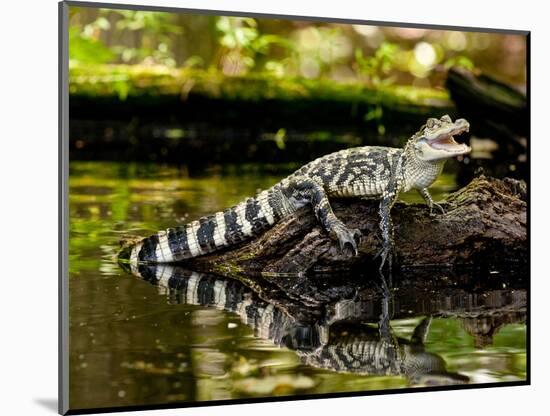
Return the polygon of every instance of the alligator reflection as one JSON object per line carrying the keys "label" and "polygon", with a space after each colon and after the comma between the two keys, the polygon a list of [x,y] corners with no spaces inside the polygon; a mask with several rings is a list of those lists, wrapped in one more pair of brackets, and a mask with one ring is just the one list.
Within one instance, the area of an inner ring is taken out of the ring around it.
{"label": "alligator reflection", "polygon": [[[297,291],[289,291],[284,279],[268,279],[257,277],[249,281],[251,288],[237,280],[189,271],[181,267],[169,265],[142,265],[132,273],[158,286],[160,292],[168,296],[169,302],[212,307],[238,314],[242,321],[253,329],[256,336],[295,351],[305,364],[332,371],[369,375],[399,375],[405,377],[411,386],[426,386],[467,383],[469,379],[464,375],[447,371],[445,361],[438,355],[425,350],[424,343],[433,317],[453,317],[462,319],[466,330],[474,337],[476,346],[482,347],[492,343],[492,337],[503,324],[525,321],[526,311],[525,290],[490,289],[474,294],[457,288],[431,292],[426,298],[402,289],[393,294],[371,287],[370,297],[356,293],[349,299],[331,301],[339,292],[330,291],[334,287],[325,284],[325,294],[319,286],[315,296],[299,287],[304,296],[297,296]],[[425,316],[415,329],[410,339],[394,336],[389,320],[404,317]]]}

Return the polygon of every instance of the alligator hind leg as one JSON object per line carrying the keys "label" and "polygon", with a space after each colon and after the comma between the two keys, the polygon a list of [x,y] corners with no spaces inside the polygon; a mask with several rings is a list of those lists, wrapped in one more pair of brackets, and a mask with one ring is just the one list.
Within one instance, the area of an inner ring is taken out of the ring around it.
{"label": "alligator hind leg", "polygon": [[306,177],[298,177],[291,180],[282,190],[283,193],[295,209],[297,209],[307,204],[311,204],[314,214],[332,239],[338,241],[342,252],[347,247],[353,251],[354,255],[358,254],[357,244],[361,236],[360,230],[354,229],[349,229],[335,215],[330,204],[326,193],[322,185],[310,178]]}

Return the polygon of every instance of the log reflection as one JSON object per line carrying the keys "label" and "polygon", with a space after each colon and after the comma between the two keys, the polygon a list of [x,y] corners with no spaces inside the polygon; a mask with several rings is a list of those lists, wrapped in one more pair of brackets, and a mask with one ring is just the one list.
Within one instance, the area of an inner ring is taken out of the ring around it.
{"label": "log reflection", "polygon": [[[447,370],[445,360],[440,356],[426,350],[424,345],[433,317],[452,317],[462,320],[464,328],[473,337],[475,346],[481,348],[491,344],[493,335],[505,324],[525,322],[526,312],[525,290],[517,289],[477,288],[475,295],[455,285],[443,290],[433,291],[427,296],[411,295],[411,288],[383,290],[376,284],[366,284],[347,299],[332,299],[339,289],[327,284],[321,285],[314,279],[309,280],[310,287],[300,287],[299,281],[291,288],[282,277],[250,278],[243,276],[241,281],[229,278],[195,272],[173,265],[141,265],[136,276],[157,286],[160,293],[167,296],[170,303],[211,307],[237,314],[245,324],[252,328],[256,337],[271,341],[275,345],[292,349],[304,364],[332,371],[374,376],[389,375],[404,376],[410,386],[426,386],[468,383],[469,378],[465,375]],[[422,317],[410,337],[397,336],[392,328],[391,319],[413,318]]]}

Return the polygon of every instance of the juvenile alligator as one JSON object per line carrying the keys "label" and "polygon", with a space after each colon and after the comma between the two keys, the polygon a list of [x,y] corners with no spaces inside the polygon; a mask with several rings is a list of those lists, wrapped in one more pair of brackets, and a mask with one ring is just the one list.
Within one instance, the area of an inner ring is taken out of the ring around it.
{"label": "juvenile alligator", "polygon": [[237,314],[243,323],[252,328],[255,336],[270,341],[276,345],[288,348],[296,353],[304,364],[332,371],[374,376],[382,375],[403,376],[411,386],[461,384],[467,383],[469,378],[461,374],[447,371],[444,359],[438,355],[425,350],[424,344],[432,318],[428,316],[422,320],[415,329],[410,339],[395,336],[390,326],[389,297],[382,297],[381,317],[376,320],[377,327],[368,324],[358,316],[354,322],[349,315],[343,320],[326,319],[315,316],[307,317],[296,310],[292,312],[283,306],[263,300],[253,291],[238,281],[186,270],[178,266],[162,264],[140,264],[136,276],[153,284],[174,303],[211,307]]}
{"label": "juvenile alligator", "polygon": [[[135,266],[141,263],[168,263],[177,262],[203,255],[238,244],[260,234],[303,206],[310,205],[318,221],[333,240],[338,241],[342,250],[350,250],[357,256],[357,243],[361,236],[359,230],[347,228],[341,220],[336,217],[329,202],[329,197],[362,197],[379,199],[380,227],[382,235],[381,270],[393,247],[393,230],[390,211],[400,192],[415,188],[423,197],[431,211],[434,207],[443,212],[442,207],[434,202],[427,189],[438,177],[447,159],[470,152],[468,145],[456,143],[453,136],[469,130],[469,123],[462,118],[453,122],[449,116],[445,115],[439,119],[431,118],[408,141],[403,149],[396,148],[367,146],[347,149],[314,160],[270,188],[224,211],[198,219],[186,225],[170,228],[123,247],[119,257]],[[389,261],[391,268],[391,255]]]}

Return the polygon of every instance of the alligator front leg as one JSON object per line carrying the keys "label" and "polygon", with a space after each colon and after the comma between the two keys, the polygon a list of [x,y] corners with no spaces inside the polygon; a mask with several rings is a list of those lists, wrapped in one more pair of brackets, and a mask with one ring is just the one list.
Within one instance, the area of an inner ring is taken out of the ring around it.
{"label": "alligator front leg", "polygon": [[341,249],[343,252],[347,246],[353,251],[354,255],[358,255],[357,244],[360,239],[361,235],[360,231],[356,229],[349,229],[335,215],[330,204],[326,193],[322,185],[310,178],[304,176],[296,178],[289,182],[282,191],[294,208],[299,208],[307,204],[311,204],[314,214],[331,238],[338,241]]}
{"label": "alligator front leg", "polygon": [[434,202],[427,188],[424,188],[417,190],[424,199],[430,210],[430,214],[431,216],[433,212],[433,208],[436,207],[443,214],[445,214],[445,210],[443,208],[440,204]]}

